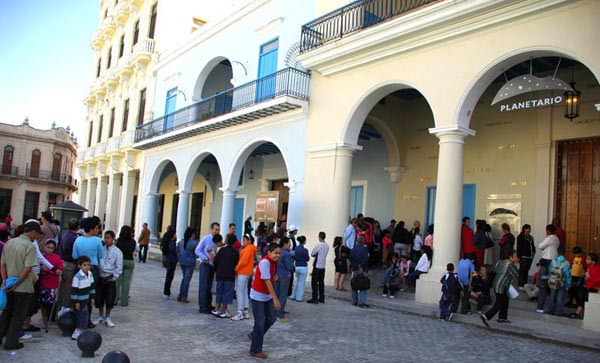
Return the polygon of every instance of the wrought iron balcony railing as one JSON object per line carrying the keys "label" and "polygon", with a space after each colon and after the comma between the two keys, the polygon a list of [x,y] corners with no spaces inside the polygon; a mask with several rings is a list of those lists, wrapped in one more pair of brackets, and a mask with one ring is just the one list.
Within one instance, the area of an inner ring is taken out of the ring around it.
{"label": "wrought iron balcony railing", "polygon": [[57,182],[69,184],[74,185],[75,180],[72,175],[53,171],[46,170],[32,169],[28,168],[24,176],[30,178]]}
{"label": "wrought iron balcony railing", "polygon": [[327,43],[366,28],[376,25],[389,19],[394,18],[428,4],[440,1],[441,0],[358,0],[335,10],[302,26],[301,35],[301,47],[300,52],[303,53],[321,46]]}
{"label": "wrought iron balcony railing", "polygon": [[217,117],[262,103],[278,97],[288,96],[308,101],[310,74],[294,68],[286,68],[269,75],[232,89],[223,92],[162,117],[138,126],[136,130],[135,142],[139,142]]}
{"label": "wrought iron balcony railing", "polygon": [[1,174],[6,175],[18,176],[18,167],[17,167],[10,165],[3,165],[1,166],[0,167],[0,172]]}

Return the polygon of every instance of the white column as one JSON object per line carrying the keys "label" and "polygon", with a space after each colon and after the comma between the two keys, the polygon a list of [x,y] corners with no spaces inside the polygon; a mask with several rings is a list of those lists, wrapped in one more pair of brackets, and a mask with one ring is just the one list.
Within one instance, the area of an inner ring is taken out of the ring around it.
{"label": "white column", "polygon": [[148,224],[148,227],[151,233],[151,240],[156,240],[156,232],[157,216],[156,212],[157,208],[157,203],[158,193],[147,193],[144,198],[144,202],[141,208],[142,212],[142,219],[141,224],[146,223]]}
{"label": "white column", "polygon": [[227,227],[230,223],[234,222],[234,203],[237,190],[229,188],[219,188],[223,193],[222,211],[221,218],[221,223],[220,223],[222,231],[226,231]]}
{"label": "white column", "polygon": [[[302,206],[303,200],[304,182],[292,181],[287,183],[283,183],[289,188],[289,196],[287,216],[287,226],[294,225],[300,228],[302,227]],[[302,228],[299,233],[303,233]]]}
{"label": "white column", "polygon": [[[121,226],[125,225],[132,226],[132,214],[134,206],[133,203],[135,188],[136,176],[136,172],[133,170],[128,170],[126,169],[123,176],[122,189],[119,208],[120,212],[118,218],[118,225]],[[141,224],[138,229],[141,230]]]}
{"label": "white column", "polygon": [[79,193],[79,197],[77,203],[83,206],[85,206],[86,201],[88,184],[88,180],[86,179],[82,179],[80,180]]}
{"label": "white column", "polygon": [[121,182],[122,174],[111,174],[109,179],[108,192],[109,197],[107,201],[106,212],[106,230],[112,230],[118,235],[118,229],[122,226],[118,224],[118,217],[120,202],[120,195]]}
{"label": "white column", "polygon": [[180,190],[178,191],[179,195],[178,208],[177,214],[176,231],[178,238],[178,240],[182,240],[185,232],[189,224],[189,204],[191,192],[187,191]]}
{"label": "white column", "polygon": [[474,135],[475,131],[458,126],[453,126],[441,128],[430,129],[430,133],[434,134],[438,137],[440,146],[439,151],[437,185],[435,208],[434,249],[432,266],[428,274],[421,275],[417,283],[415,300],[419,302],[432,304],[439,302],[440,290],[439,279],[446,270],[446,265],[451,262],[456,265],[459,259],[462,203],[464,148],[464,141],[467,136]]}
{"label": "white column", "polygon": [[95,210],[94,214],[104,221],[106,220],[105,215],[106,211],[107,197],[108,181],[108,177],[98,177],[98,184],[96,200]]}
{"label": "white column", "polygon": [[85,206],[88,210],[87,215],[90,216],[94,215],[97,191],[97,178],[89,178],[88,181],[87,196],[86,194]]}

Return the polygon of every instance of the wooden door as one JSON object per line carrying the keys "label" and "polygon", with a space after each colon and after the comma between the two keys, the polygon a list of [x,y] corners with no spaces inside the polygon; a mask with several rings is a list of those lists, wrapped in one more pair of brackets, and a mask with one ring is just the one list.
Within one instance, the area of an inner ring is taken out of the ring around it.
{"label": "wooden door", "polygon": [[563,227],[567,233],[567,257],[571,257],[573,246],[581,246],[585,254],[592,252],[599,252],[600,247],[600,138],[572,140],[558,142],[557,156],[556,216],[560,217]]}
{"label": "wooden door", "polygon": [[30,177],[37,178],[39,177],[40,164],[41,158],[41,154],[40,150],[35,149],[32,153],[31,162]]}

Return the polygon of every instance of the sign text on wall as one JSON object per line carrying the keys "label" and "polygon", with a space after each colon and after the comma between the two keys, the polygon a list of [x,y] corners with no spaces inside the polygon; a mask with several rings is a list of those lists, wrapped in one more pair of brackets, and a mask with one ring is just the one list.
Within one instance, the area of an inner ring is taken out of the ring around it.
{"label": "sign text on wall", "polygon": [[500,105],[500,112],[505,112],[522,109],[535,108],[543,107],[547,106],[551,106],[555,104],[560,104],[563,100],[563,96],[557,96],[555,97],[543,98],[518,102],[510,104],[504,104]]}

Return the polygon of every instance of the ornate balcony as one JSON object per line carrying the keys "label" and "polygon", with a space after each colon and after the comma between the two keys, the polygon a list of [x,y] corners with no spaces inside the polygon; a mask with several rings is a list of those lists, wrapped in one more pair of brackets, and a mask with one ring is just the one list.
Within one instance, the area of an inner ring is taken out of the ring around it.
{"label": "ornate balcony", "polygon": [[75,178],[71,174],[67,174],[54,171],[34,169],[30,169],[28,168],[25,173],[24,177],[29,178],[47,181],[67,184],[71,186],[75,185]]}
{"label": "ornate balcony", "polygon": [[103,87],[105,87],[107,90],[114,91],[118,85],[119,82],[119,78],[117,74],[117,71],[114,66],[106,71],[106,74],[104,78],[104,82]]}
{"label": "ornate balcony", "polygon": [[133,69],[130,55],[126,54],[128,55],[124,55],[118,60],[117,67],[117,75],[120,77],[124,77],[129,78],[133,73]]}
{"label": "ornate balcony", "polygon": [[102,156],[106,153],[107,145],[107,143],[98,143],[95,148],[94,155],[95,157]]}
{"label": "ornate balcony", "polygon": [[120,148],[123,148],[131,146],[134,144],[135,140],[136,131],[128,131],[122,134],[121,135],[119,145]]}
{"label": "ornate balcony", "polygon": [[129,7],[124,3],[126,2],[122,0],[118,2],[114,8],[113,12],[113,16],[115,21],[118,25],[122,25],[126,24],[126,23],[129,18],[130,14]]}
{"label": "ornate balcony", "polygon": [[95,148],[93,147],[89,147],[85,152],[85,154],[84,161],[93,159],[94,157],[95,152]]}
{"label": "ornate balcony", "polygon": [[314,20],[304,25],[301,31],[301,53],[307,52],[311,50],[359,31],[376,25],[390,19],[398,17],[430,4],[438,2],[441,0],[359,0],[337,9]]}
{"label": "ornate balcony", "polygon": [[4,176],[8,175],[11,176],[18,176],[18,167],[10,165],[3,165],[1,166],[0,167],[0,174]]}
{"label": "ornate balcony", "polygon": [[107,141],[106,146],[106,152],[109,153],[113,152],[118,151],[120,143],[120,136],[114,136]]}
{"label": "ornate balcony", "polygon": [[133,64],[140,63],[144,65],[148,63],[152,60],[152,56],[154,52],[155,40],[147,38],[141,40],[133,46],[133,50],[131,58],[131,63]]}
{"label": "ornate balcony", "polygon": [[141,149],[146,149],[182,139],[281,113],[307,105],[309,93],[310,74],[293,68],[286,68],[270,75],[218,94],[172,113],[146,123],[137,127],[135,136],[136,148]]}
{"label": "ornate balcony", "polygon": [[110,40],[115,33],[116,31],[116,27],[114,21],[113,15],[109,15],[103,20],[101,28],[101,32],[102,38],[103,36],[105,40]]}
{"label": "ornate balcony", "polygon": [[89,106],[95,104],[96,100],[96,98],[93,91],[93,87],[88,87],[85,91],[85,95],[83,100],[85,104],[86,104]]}

